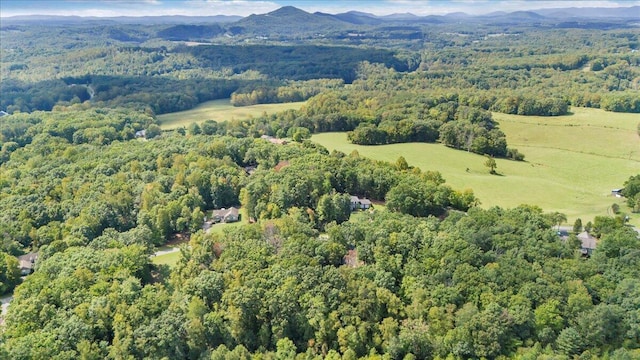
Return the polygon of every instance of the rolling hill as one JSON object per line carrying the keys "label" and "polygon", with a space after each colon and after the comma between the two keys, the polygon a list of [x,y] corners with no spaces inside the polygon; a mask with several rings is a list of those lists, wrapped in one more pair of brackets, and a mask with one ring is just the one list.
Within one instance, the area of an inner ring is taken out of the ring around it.
{"label": "rolling hill", "polygon": [[318,14],[312,14],[291,6],[286,6],[269,13],[249,16],[233,23],[233,27],[239,30],[233,31],[236,33],[247,33],[260,34],[263,36],[271,36],[286,35],[291,36],[292,32],[298,36],[302,36],[317,33],[330,32],[343,29],[350,24],[334,17],[329,17]]}

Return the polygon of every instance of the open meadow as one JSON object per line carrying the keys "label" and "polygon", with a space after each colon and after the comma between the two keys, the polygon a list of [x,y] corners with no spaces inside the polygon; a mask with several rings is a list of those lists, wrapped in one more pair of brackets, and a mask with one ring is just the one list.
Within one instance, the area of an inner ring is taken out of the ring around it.
{"label": "open meadow", "polygon": [[160,255],[152,257],[152,262],[157,265],[167,265],[170,267],[172,267],[176,265],[182,256],[180,251],[173,251],[175,252],[170,252]]}
{"label": "open meadow", "polygon": [[168,130],[183,127],[195,122],[202,122],[208,120],[213,120],[220,122],[236,119],[241,120],[259,116],[265,113],[274,113],[290,109],[299,109],[305,102],[278,103],[276,104],[261,104],[239,107],[235,107],[230,103],[230,99],[220,99],[202,103],[194,108],[189,110],[165,114],[157,116],[163,130]]}
{"label": "open meadow", "polygon": [[[497,158],[497,175],[490,175],[483,156],[449,148],[439,144],[411,143],[375,146],[362,146],[349,143],[345,133],[328,133],[313,135],[312,140],[321,144],[330,150],[337,150],[347,153],[357,150],[361,155],[376,159],[394,162],[400,156],[404,156],[409,165],[419,167],[424,170],[436,170],[442,173],[448,184],[457,189],[471,188],[480,200],[483,207],[499,206],[512,207],[522,204],[535,204],[548,212],[557,211],[567,214],[569,224],[579,217],[585,222],[592,220],[594,216],[610,214],[611,204],[618,203],[623,211],[629,212],[623,199],[611,196],[612,189],[621,187],[630,176],[640,173],[640,138],[637,133],[640,115],[615,113],[594,109],[574,108],[572,115],[557,117],[540,117],[509,115],[494,113],[494,118],[506,134],[509,147],[516,148],[526,156],[524,163]],[[640,226],[640,215],[632,214],[630,223]]]}

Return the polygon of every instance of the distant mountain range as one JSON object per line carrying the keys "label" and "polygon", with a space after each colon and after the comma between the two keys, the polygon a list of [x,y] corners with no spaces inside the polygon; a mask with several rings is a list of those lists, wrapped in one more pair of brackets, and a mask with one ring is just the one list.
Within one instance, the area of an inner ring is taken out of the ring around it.
{"label": "distant mountain range", "polygon": [[184,24],[207,23],[228,23],[240,20],[242,16],[229,16],[225,15],[207,16],[188,16],[178,15],[156,16],[139,16],[98,17],[65,16],[47,15],[23,15],[19,16],[7,17],[2,19],[2,25],[11,25],[23,23],[31,24],[35,23],[46,24],[44,23],[59,24],[76,24],[90,22],[94,23],[115,24],[119,23],[124,24]]}
{"label": "distant mountain range", "polygon": [[610,8],[587,7],[583,8],[570,7],[572,8],[567,8],[545,9],[535,10],[536,13],[543,16],[553,18],[565,18],[569,17],[580,18],[613,18],[636,19],[640,19],[640,6],[634,6],[632,7]]}
{"label": "distant mountain range", "polygon": [[323,22],[320,18],[331,21],[330,19],[343,23],[362,25],[377,25],[387,22],[416,22],[420,23],[445,22],[462,19],[483,19],[500,18],[526,15],[531,18],[542,19],[572,20],[579,19],[640,19],[640,6],[609,8],[590,7],[550,8],[526,11],[519,11],[508,13],[500,11],[482,15],[471,15],[460,12],[443,15],[436,15],[420,16],[409,13],[398,13],[380,16],[369,13],[357,11],[350,11],[345,13],[331,14],[317,12],[312,14],[291,6],[286,6],[266,14],[254,14],[247,17],[220,15],[214,16],[184,16],[180,15],[164,16],[149,16],[93,17],[38,15],[18,16],[4,18],[2,23],[35,22],[76,23],[90,21],[121,23],[152,24],[218,23],[247,22],[270,22],[262,19],[267,18],[281,18],[294,19],[300,22],[308,21],[312,24],[330,25],[330,22]]}
{"label": "distant mountain range", "polygon": [[514,25],[539,26],[562,28],[587,28],[602,29],[631,27],[640,28],[640,6],[617,8],[560,8],[510,12],[495,12],[483,15],[471,15],[459,12],[445,15],[418,16],[410,13],[400,13],[382,16],[356,11],[334,14],[317,12],[310,13],[292,6],[286,6],[268,13],[251,15],[246,17],[230,16],[204,16],[200,17],[182,16],[105,17],[51,16],[39,15],[2,18],[2,28],[15,25],[78,24],[134,24],[169,25],[157,33],[158,37],[169,40],[184,41],[208,41],[219,36],[252,38],[251,37],[279,40],[290,40],[328,37],[361,41],[369,37],[379,39],[422,39],[425,25],[450,24],[482,24],[504,26]]}

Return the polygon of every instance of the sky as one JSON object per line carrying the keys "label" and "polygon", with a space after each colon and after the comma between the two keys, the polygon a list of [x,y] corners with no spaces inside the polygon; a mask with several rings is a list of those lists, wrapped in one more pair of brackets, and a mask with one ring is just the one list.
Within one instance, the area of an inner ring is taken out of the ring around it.
{"label": "sky", "polygon": [[115,16],[149,16],[172,15],[202,16],[225,15],[236,15],[245,16],[266,13],[288,5],[294,6],[309,12],[340,13],[355,10],[381,15],[409,12],[418,15],[441,15],[454,12],[464,12],[475,15],[498,11],[514,11],[547,8],[574,7],[624,7],[640,5],[640,1],[632,0],[551,1],[547,0],[382,0],[325,0],[321,1],[307,0],[0,0],[0,17],[7,17],[19,15],[66,15],[106,17]]}

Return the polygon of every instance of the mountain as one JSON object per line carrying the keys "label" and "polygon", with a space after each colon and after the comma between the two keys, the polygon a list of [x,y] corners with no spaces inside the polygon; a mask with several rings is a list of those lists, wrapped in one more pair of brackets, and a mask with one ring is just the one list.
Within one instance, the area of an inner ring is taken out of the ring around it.
{"label": "mountain", "polygon": [[472,16],[466,13],[462,12],[456,12],[452,13],[449,13],[443,16],[446,18],[459,19],[472,17]]}
{"label": "mountain", "polygon": [[18,25],[22,24],[29,25],[35,24],[40,25],[53,25],[76,24],[80,24],[88,22],[106,24],[112,24],[115,22],[109,18],[93,17],[67,16],[45,15],[21,15],[3,18],[2,19],[2,26],[9,25]]}
{"label": "mountain", "polygon": [[632,19],[640,19],[640,6],[635,6],[631,7],[607,8],[588,7],[582,8],[573,7],[569,8],[542,9],[534,10],[532,11],[538,14],[550,18],[567,19],[567,17],[582,18],[609,18]]}
{"label": "mountain", "polygon": [[179,15],[163,16],[143,16],[139,17],[133,16],[107,17],[92,17],[70,16],[42,15],[27,15],[25,16],[15,16],[2,18],[2,25],[35,24],[43,25],[52,24],[71,24],[69,25],[88,23],[96,24],[100,23],[105,24],[146,24],[150,25],[159,24],[176,24],[221,23],[228,23],[240,20],[243,17],[222,15],[210,16],[183,16]]}
{"label": "mountain", "polygon": [[503,11],[495,11],[493,12],[481,15],[479,16],[484,17],[493,17],[504,16],[508,14],[507,12]]}
{"label": "mountain", "polygon": [[158,31],[157,36],[164,39],[174,41],[184,41],[209,40],[224,33],[224,29],[218,24],[202,25],[180,24]]}
{"label": "mountain", "polygon": [[171,15],[169,16],[152,16],[134,17],[130,16],[122,17],[108,18],[121,23],[136,24],[186,24],[209,23],[228,23],[238,21],[243,17],[239,16],[219,15],[211,16],[193,16]]}
{"label": "mountain", "polygon": [[545,16],[544,16],[532,11],[517,11],[509,13],[505,16],[507,17],[523,19],[531,19],[540,20],[545,18]]}
{"label": "mountain", "polygon": [[352,11],[347,12],[347,14],[351,14],[359,16],[367,16],[373,18],[379,17],[378,16],[371,13],[364,12],[352,10]]}
{"label": "mountain", "polygon": [[253,14],[234,23],[231,29],[234,34],[259,34],[263,36],[274,36],[285,35],[289,37],[293,35],[302,36],[311,34],[324,33],[343,29],[351,24],[341,20],[333,16],[327,16],[324,14],[312,14],[292,6],[286,6],[268,13],[259,15]]}
{"label": "mountain", "polygon": [[411,13],[393,13],[393,14],[382,16],[380,17],[386,20],[403,20],[414,21],[421,18],[421,17]]}
{"label": "mountain", "polygon": [[349,11],[349,12],[332,15],[331,14],[317,13],[314,14],[321,15],[325,15],[331,16],[338,20],[353,24],[360,25],[378,25],[384,22],[384,21],[375,15],[367,13],[355,11]]}
{"label": "mountain", "polygon": [[539,14],[532,11],[517,11],[509,13],[497,12],[485,15],[478,16],[475,19],[481,20],[494,25],[502,24],[506,26],[512,24],[524,24],[529,23],[535,25],[539,24],[545,21],[547,18]]}
{"label": "mountain", "polygon": [[[211,39],[222,34],[277,39],[304,39],[329,36],[346,37],[352,40],[362,40],[370,36],[378,38],[391,26],[401,34],[389,34],[389,38],[401,37],[418,38],[421,31],[397,28],[404,26],[422,26],[461,22],[460,21],[508,26],[513,24],[549,25],[559,27],[610,28],[634,26],[627,23],[640,18],[640,6],[619,8],[573,7],[510,12],[498,11],[483,15],[474,16],[463,13],[451,13],[443,16],[437,15],[420,16],[410,13],[397,13],[381,16],[359,11],[349,11],[344,13],[332,14],[318,12],[310,13],[292,6],[285,6],[274,11],[264,14],[253,14],[247,17],[231,16],[156,16],[90,17],[34,15],[2,18],[2,25],[58,25],[62,24],[77,25],[90,23],[105,25],[114,24],[175,25],[158,33],[162,38],[187,40],[202,39]],[[377,27],[381,31],[374,31]]]}

